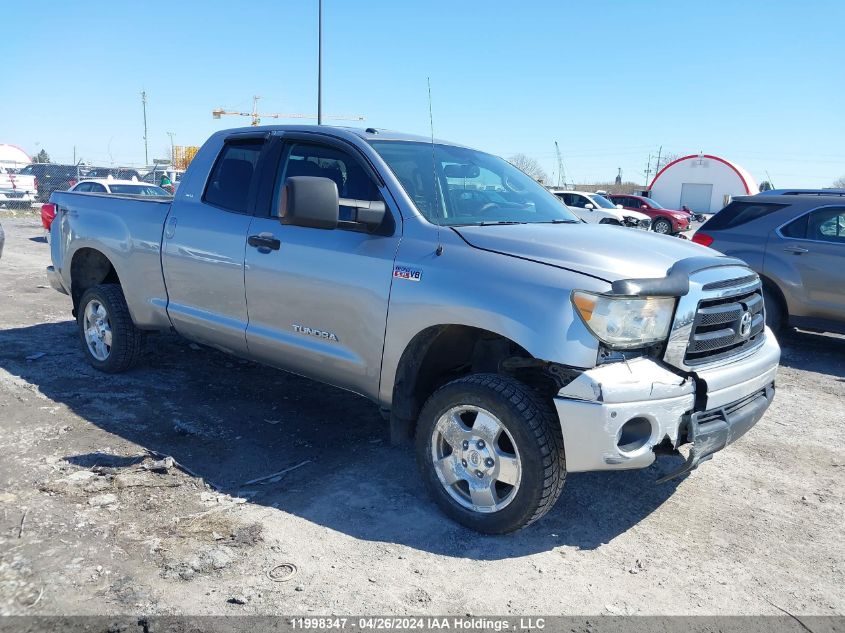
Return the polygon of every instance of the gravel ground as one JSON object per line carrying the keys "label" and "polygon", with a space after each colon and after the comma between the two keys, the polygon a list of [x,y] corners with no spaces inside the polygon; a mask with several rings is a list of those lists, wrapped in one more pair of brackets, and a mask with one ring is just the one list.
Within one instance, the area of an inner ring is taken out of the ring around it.
{"label": "gravel ground", "polygon": [[[411,451],[389,445],[387,428],[374,405],[354,395],[193,345],[174,335],[151,336],[145,361],[127,375],[107,376],[90,369],[80,352],[68,298],[48,288],[43,271],[50,253],[34,213],[0,211],[7,237],[0,274],[0,614],[230,614],[234,613],[549,614],[782,614],[845,614],[843,398],[845,394],[845,338],[808,333],[786,334],[775,405],[749,434],[681,481],[659,486],[652,483],[665,464],[641,471],[570,475],[559,503],[541,522],[508,537],[481,537],[446,520],[423,494]],[[276,478],[247,482],[293,466],[299,467]],[[293,569],[298,571],[291,580],[272,578]],[[183,469],[156,460],[171,455]]]}

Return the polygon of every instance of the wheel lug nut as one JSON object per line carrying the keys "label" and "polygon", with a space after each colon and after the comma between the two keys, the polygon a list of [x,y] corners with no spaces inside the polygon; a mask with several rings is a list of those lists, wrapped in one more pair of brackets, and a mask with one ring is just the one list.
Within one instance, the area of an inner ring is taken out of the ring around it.
{"label": "wheel lug nut", "polygon": [[463,442],[463,447],[465,450],[468,449],[469,445],[469,442],[465,440]]}
{"label": "wheel lug nut", "polygon": [[462,460],[461,462],[463,467],[466,467],[467,466],[467,462],[466,460]]}
{"label": "wheel lug nut", "polygon": [[492,467],[494,464],[494,462],[492,458],[487,458],[485,461],[485,465],[488,467]]}
{"label": "wheel lug nut", "polygon": [[477,448],[479,449],[483,449],[485,446],[485,444],[483,440],[479,440],[477,443]]}
{"label": "wheel lug nut", "polygon": [[483,476],[483,474],[479,469],[476,473],[477,477],[482,478]]}

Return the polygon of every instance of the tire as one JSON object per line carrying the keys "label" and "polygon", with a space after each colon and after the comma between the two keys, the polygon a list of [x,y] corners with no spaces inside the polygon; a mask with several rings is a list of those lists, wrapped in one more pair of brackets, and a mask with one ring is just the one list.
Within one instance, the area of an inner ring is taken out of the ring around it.
{"label": "tire", "polygon": [[[107,373],[117,373],[125,371],[134,366],[142,354],[144,335],[132,322],[121,286],[114,284],[101,284],[88,289],[83,294],[77,310],[77,320],[82,348],[87,360],[94,368]],[[92,328],[98,331],[91,333],[87,332]]]}
{"label": "tire", "polygon": [[559,420],[550,405],[529,387],[511,378],[495,374],[473,374],[448,383],[436,391],[424,405],[417,424],[415,445],[418,464],[427,489],[443,512],[462,525],[485,534],[503,534],[523,528],[545,515],[558,499],[564,484],[566,472],[563,442]]}
{"label": "tire", "polygon": [[619,226],[623,225],[619,221],[611,218],[604,218],[600,220],[599,224],[610,225]]}
{"label": "tire", "polygon": [[665,218],[660,217],[655,220],[652,225],[652,230],[657,233],[662,234],[667,234],[667,235],[672,233],[672,225],[670,221]]}
{"label": "tire", "polygon": [[763,293],[765,309],[766,325],[771,329],[773,333],[777,334],[782,331],[784,324],[784,311],[780,299],[775,292],[764,286]]}

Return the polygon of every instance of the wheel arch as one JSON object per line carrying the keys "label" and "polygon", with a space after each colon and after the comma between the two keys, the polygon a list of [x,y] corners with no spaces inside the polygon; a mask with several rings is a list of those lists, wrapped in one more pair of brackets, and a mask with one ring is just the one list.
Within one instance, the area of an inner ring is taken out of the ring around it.
{"label": "wheel arch", "polygon": [[79,302],[85,291],[94,286],[105,283],[121,284],[117,271],[110,259],[103,253],[97,249],[89,247],[82,247],[75,251],[72,257],[70,267],[71,295],[73,303],[73,313],[76,317]]}
{"label": "wheel arch", "polygon": [[472,326],[456,324],[442,324],[428,327],[418,333],[409,341],[400,357],[394,380],[390,413],[391,439],[396,444],[412,437],[418,415],[429,396],[446,382],[473,373],[507,373],[542,391],[557,389],[555,381],[540,369],[548,363],[534,357],[523,347],[508,337],[496,332]]}

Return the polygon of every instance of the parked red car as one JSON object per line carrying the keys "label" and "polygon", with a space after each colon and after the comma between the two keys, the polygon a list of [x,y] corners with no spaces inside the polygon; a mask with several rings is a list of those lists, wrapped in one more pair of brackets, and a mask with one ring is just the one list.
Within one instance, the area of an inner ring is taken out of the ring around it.
{"label": "parked red car", "polygon": [[611,194],[605,196],[615,204],[621,205],[626,209],[644,213],[652,219],[652,230],[658,233],[673,235],[688,230],[691,218],[690,214],[682,211],[666,209],[649,197],[624,194]]}

